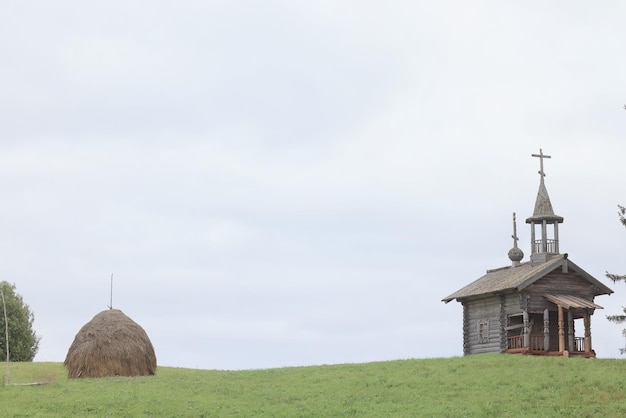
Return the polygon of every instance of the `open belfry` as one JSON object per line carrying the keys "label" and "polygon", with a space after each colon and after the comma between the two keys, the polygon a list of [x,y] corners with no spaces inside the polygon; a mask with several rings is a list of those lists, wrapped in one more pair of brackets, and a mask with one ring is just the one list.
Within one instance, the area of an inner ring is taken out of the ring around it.
{"label": "open belfry", "polygon": [[513,213],[513,247],[508,253],[511,264],[504,267],[488,270],[485,275],[443,299],[447,303],[455,299],[463,305],[463,354],[473,354],[493,352],[595,357],[595,352],[592,345],[591,318],[595,310],[603,308],[594,302],[596,296],[610,294],[614,292],[573,262],[566,253],[561,254],[558,229],[565,219],[555,214],[545,184],[544,159],[552,158],[541,150],[538,154],[531,154],[540,160],[540,182],[533,214],[525,220],[531,229],[531,253],[529,261],[522,262],[524,255],[518,244],[516,220]]}

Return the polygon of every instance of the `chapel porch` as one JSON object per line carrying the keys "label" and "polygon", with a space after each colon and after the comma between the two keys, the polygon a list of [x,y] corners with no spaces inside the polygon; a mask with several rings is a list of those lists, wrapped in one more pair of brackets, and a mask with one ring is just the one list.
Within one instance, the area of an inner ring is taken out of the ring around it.
{"label": "chapel porch", "polygon": [[[505,329],[507,336],[507,353],[517,353],[535,355],[595,357],[595,352],[592,347],[591,330],[591,317],[595,309],[602,309],[602,307],[586,299],[574,296],[556,295],[544,295],[544,298],[553,303],[556,309],[552,310],[546,308],[543,313],[529,313],[524,310],[521,314],[509,316],[509,324]],[[576,336],[575,327],[575,321],[582,319],[584,330],[584,336]]]}

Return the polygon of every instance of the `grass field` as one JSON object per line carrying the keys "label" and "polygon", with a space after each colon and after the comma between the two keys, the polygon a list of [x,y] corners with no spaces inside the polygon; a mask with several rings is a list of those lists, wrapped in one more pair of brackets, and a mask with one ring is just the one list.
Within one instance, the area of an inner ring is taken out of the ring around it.
{"label": "grass field", "polygon": [[[68,380],[61,363],[12,363],[10,371],[10,384],[0,388],[0,416],[5,417],[234,417],[270,416],[275,417],[422,417],[468,416],[477,417],[619,417],[626,416],[626,362],[612,359],[589,359],[511,355],[480,355],[440,359],[405,360],[373,363],[241,371],[214,371],[159,367],[156,376],[136,378],[113,378]],[[18,385],[40,381],[47,384],[35,386]],[[3,364],[0,374],[6,382],[6,370]]]}

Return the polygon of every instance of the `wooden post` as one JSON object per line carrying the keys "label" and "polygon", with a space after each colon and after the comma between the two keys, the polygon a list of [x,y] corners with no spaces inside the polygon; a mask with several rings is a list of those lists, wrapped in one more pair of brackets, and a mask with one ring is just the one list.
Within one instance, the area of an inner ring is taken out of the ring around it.
{"label": "wooden post", "polygon": [[558,222],[555,222],[554,225],[554,231],[555,249],[555,253],[559,254],[560,253],[559,246],[558,226]]}
{"label": "wooden post", "polygon": [[563,307],[559,305],[558,306],[558,323],[559,345],[559,352],[562,353],[565,351],[565,337],[564,316]]}
{"label": "wooden post", "polygon": [[534,222],[531,222],[531,253],[534,254],[537,252],[536,249],[536,243],[535,230],[535,226]]}
{"label": "wooden post", "polygon": [[585,329],[584,334],[584,342],[585,354],[590,354],[592,350],[591,343],[590,317],[589,311],[585,309],[584,316],[584,325]]}
{"label": "wooden post", "polygon": [[569,311],[568,309],[568,325],[567,329],[568,331],[567,335],[568,337],[567,341],[568,343],[568,349],[571,353],[575,351],[575,336],[574,321],[573,316],[570,309]]}
{"label": "wooden post", "polygon": [[530,347],[530,336],[529,321],[529,317],[528,313],[525,309],[523,312],[523,346],[526,348]]}
{"label": "wooden post", "polygon": [[543,253],[547,253],[548,252],[547,243],[547,223],[545,219],[542,222],[542,251]]}
{"label": "wooden post", "polygon": [[543,349],[547,351],[551,350],[550,349],[550,312],[547,307],[543,312]]}

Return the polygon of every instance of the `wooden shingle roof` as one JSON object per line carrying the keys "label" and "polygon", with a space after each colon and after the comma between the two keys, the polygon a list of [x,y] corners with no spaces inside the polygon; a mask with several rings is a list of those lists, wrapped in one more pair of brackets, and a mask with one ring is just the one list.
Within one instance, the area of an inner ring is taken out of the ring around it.
{"label": "wooden shingle roof", "polygon": [[478,279],[441,300],[447,303],[455,299],[459,300],[468,298],[497,293],[503,293],[509,291],[520,291],[527,287],[556,269],[561,268],[566,265],[569,270],[573,270],[596,287],[596,295],[613,293],[613,291],[589,274],[569,260],[566,255],[559,254],[546,262],[533,265],[531,262],[522,263],[516,267],[510,266],[492,270],[488,270],[486,274]]}

